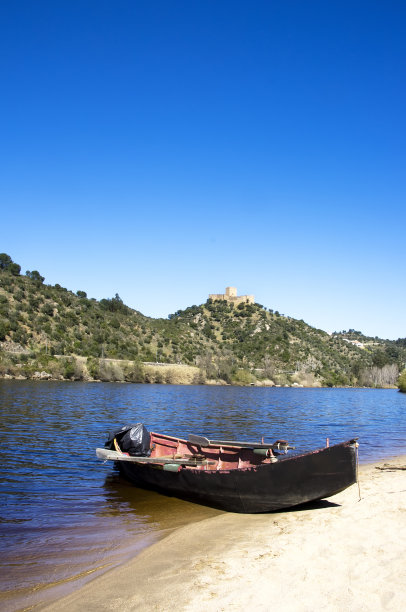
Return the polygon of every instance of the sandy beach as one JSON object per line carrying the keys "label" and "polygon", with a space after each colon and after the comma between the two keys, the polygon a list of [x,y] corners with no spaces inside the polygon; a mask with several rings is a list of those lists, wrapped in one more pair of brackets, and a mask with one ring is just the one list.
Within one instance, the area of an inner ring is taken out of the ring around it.
{"label": "sandy beach", "polygon": [[251,609],[266,611],[281,608],[285,611],[303,611],[389,610],[399,612],[406,609],[406,456],[360,467],[361,502],[356,484],[340,494],[311,507],[284,512],[259,515],[243,515],[228,513],[183,527],[144,551],[130,562],[99,577],[75,592],[41,609],[62,612],[116,610],[123,612],[139,610],[164,611],[174,610],[195,611],[239,611]]}

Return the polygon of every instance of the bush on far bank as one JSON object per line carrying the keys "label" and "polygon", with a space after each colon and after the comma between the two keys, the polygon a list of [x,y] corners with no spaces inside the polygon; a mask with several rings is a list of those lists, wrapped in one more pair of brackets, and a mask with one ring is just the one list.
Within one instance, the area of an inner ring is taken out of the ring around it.
{"label": "bush on far bank", "polygon": [[399,390],[402,392],[406,393],[406,368],[400,375],[397,382]]}

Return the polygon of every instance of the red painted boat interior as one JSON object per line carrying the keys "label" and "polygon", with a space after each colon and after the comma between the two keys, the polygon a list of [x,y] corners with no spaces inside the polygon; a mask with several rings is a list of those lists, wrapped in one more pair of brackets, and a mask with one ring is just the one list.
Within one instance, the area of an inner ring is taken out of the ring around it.
{"label": "red painted boat interior", "polygon": [[182,466],[187,469],[200,470],[225,470],[251,468],[258,465],[271,463],[274,456],[272,449],[269,449],[267,456],[254,453],[252,449],[235,446],[218,446],[202,447],[192,444],[185,440],[151,432],[151,457],[156,458],[191,459],[195,456],[204,456],[204,460],[209,460],[208,464],[203,461],[201,465],[193,466]]}

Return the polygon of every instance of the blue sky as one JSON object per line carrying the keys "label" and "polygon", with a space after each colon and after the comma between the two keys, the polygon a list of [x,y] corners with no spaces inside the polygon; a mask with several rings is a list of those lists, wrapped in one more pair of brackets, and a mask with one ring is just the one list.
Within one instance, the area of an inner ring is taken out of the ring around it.
{"label": "blue sky", "polygon": [[204,302],[210,292],[222,292],[226,285],[237,286],[239,293],[254,293],[258,302],[327,331],[355,328],[375,337],[406,337],[405,212],[406,5],[402,2],[292,1],[90,1],[30,2],[6,0],[0,4],[1,135],[0,150],[1,251],[7,252],[24,269],[38,269],[50,284],[59,283],[74,291],[81,289],[97,299],[119,293],[125,303],[147,315],[164,317],[180,308]]}

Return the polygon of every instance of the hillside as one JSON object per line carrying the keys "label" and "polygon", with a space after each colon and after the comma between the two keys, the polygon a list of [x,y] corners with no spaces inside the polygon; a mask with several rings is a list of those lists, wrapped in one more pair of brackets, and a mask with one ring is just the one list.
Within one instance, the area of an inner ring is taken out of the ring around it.
{"label": "hillside", "polygon": [[[266,380],[281,384],[317,384],[330,385],[373,384],[379,370],[378,384],[394,384],[398,369],[406,362],[406,340],[390,341],[366,337],[352,330],[331,335],[308,325],[303,321],[283,316],[258,304],[241,304],[237,306],[225,301],[208,301],[204,304],[177,311],[166,319],[149,318],[125,305],[117,294],[112,298],[97,300],[88,298],[84,291],[73,292],[59,285],[47,285],[37,270],[20,275],[20,268],[7,254],[0,254],[0,375],[14,375],[18,365],[20,375],[30,376],[39,366],[57,372],[63,377],[115,379],[113,374],[102,376],[108,360],[122,360],[128,363],[124,369],[123,380],[145,381],[144,361],[195,366],[195,382],[215,379],[243,384]],[[86,358],[82,369],[70,359],[74,356]],[[351,344],[355,340],[362,344],[362,348]],[[371,371],[377,370],[371,380]]]}

